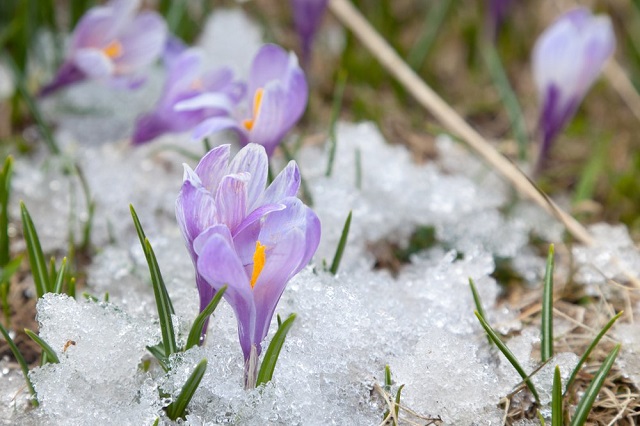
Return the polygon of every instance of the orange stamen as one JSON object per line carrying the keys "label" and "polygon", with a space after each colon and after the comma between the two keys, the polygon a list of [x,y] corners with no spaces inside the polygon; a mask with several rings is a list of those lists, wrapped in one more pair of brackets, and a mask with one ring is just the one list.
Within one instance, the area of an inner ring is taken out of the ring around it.
{"label": "orange stamen", "polygon": [[262,101],[264,91],[263,87],[256,90],[254,97],[253,112],[253,116],[251,119],[247,119],[243,121],[244,127],[248,130],[252,130],[254,123],[258,116]]}
{"label": "orange stamen", "polygon": [[266,259],[265,250],[266,246],[257,241],[256,243],[256,247],[253,258],[254,263],[253,268],[252,276],[250,282],[251,288],[253,289],[257,280],[265,265]]}
{"label": "orange stamen", "polygon": [[122,53],[122,45],[116,40],[114,40],[108,45],[104,48],[101,50],[110,58],[115,58],[119,57]]}

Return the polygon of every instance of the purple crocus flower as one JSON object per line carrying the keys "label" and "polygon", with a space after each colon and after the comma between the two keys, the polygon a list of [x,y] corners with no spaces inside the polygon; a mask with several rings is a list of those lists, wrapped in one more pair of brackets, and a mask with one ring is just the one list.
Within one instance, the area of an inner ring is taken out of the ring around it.
{"label": "purple crocus flower", "polygon": [[538,171],[543,167],[553,141],[573,116],[586,93],[600,73],[607,59],[613,54],[615,47],[615,38],[610,19],[606,16],[593,16],[586,8],[577,8],[563,14],[538,38],[533,51],[533,73],[541,104],[539,127],[542,139],[542,143],[538,163]]}
{"label": "purple crocus flower", "polygon": [[[194,129],[193,139],[201,139],[213,133],[229,129],[238,133],[241,144],[256,143],[262,145],[270,156],[286,134],[294,125],[305,111],[308,95],[308,88],[305,76],[297,61],[297,57],[292,53],[288,53],[277,45],[266,44],[259,51],[253,60],[248,81],[248,91],[246,100],[250,110],[245,112],[235,111],[232,117],[214,117],[205,120]],[[177,111],[197,110],[211,104],[206,95],[179,102],[176,106]]]}
{"label": "purple crocus flower", "polygon": [[40,96],[45,96],[67,86],[89,78],[110,78],[114,83],[132,88],[137,86],[144,80],[137,73],[158,58],[162,52],[167,34],[166,24],[159,14],[152,12],[144,12],[136,14],[139,4],[137,0],[113,0],[105,5],[92,8],[80,19],[73,33],[67,56],[52,82],[41,89]]}
{"label": "purple crocus flower", "polygon": [[291,6],[293,10],[293,17],[296,30],[300,39],[301,45],[303,63],[308,64],[311,57],[311,51],[315,35],[322,21],[327,6],[328,0],[291,0]]}
{"label": "purple crocus flower", "polygon": [[[203,58],[200,52],[194,49],[187,49],[173,57],[167,56],[167,62],[168,74],[162,95],[153,111],[143,115],[137,119],[132,140],[132,144],[143,144],[164,133],[174,133],[187,131],[192,129],[205,119],[216,116],[227,116],[243,96],[245,91],[244,85],[234,79],[232,70],[226,67],[203,72]],[[175,111],[175,105],[180,102],[197,97],[207,102],[201,108],[185,111]]]}
{"label": "purple crocus flower", "polygon": [[497,37],[499,30],[507,15],[510,6],[513,0],[488,0],[488,12],[487,16],[488,26],[490,33],[491,38],[494,39]]}
{"label": "purple crocus flower", "polygon": [[216,147],[204,156],[194,171],[185,165],[185,177],[176,205],[176,215],[189,251],[196,268],[196,283],[199,291],[201,311],[209,303],[216,291],[226,284],[228,288],[224,296],[234,309],[238,323],[239,338],[246,363],[247,385],[253,385],[257,357],[261,351],[261,343],[267,334],[276,305],[288,281],[307,264],[318,246],[320,235],[320,223],[315,213],[295,197],[300,184],[300,176],[296,163],[291,161],[266,189],[268,160],[264,147],[250,143],[238,153],[233,160],[229,162],[229,144]]}

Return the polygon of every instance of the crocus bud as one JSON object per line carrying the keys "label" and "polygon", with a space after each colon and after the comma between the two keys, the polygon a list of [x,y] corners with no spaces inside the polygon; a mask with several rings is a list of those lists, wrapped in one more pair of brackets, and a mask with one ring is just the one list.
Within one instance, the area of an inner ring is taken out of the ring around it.
{"label": "crocus bud", "polygon": [[615,38],[610,19],[606,16],[594,16],[585,8],[577,8],[562,15],[538,38],[533,51],[533,73],[540,101],[539,131],[542,139],[542,143],[538,163],[538,169],[543,167],[553,141],[574,115],[580,102],[603,68],[606,61],[613,54],[615,47]]}

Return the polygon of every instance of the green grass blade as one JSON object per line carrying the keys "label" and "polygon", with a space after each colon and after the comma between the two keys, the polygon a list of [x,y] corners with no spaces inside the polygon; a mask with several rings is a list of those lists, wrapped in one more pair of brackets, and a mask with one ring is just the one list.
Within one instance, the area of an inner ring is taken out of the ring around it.
{"label": "green grass blade", "polygon": [[343,228],[342,234],[335,252],[333,260],[330,268],[330,272],[334,275],[336,275],[338,271],[339,267],[346,245],[348,237],[352,215],[352,211],[350,211]]}
{"label": "green grass blade", "polygon": [[494,45],[490,43],[485,43],[483,49],[483,57],[495,86],[505,107],[507,113],[509,117],[512,130],[518,146],[518,156],[521,161],[526,161],[527,155],[527,149],[529,145],[524,116],[517,97],[512,88],[497,51]]}
{"label": "green grass blade", "polygon": [[168,364],[168,359],[164,353],[164,347],[162,343],[152,346],[146,346],[147,350],[155,357],[165,372],[169,371]]}
{"label": "green grass blade", "polygon": [[31,330],[25,328],[24,330],[27,335],[37,344],[42,348],[44,354],[46,354],[48,361],[54,363],[59,363],[59,360],[54,350],[42,339],[35,333]]}
{"label": "green grass blade", "polygon": [[347,80],[347,71],[341,70],[338,75],[336,86],[334,90],[332,107],[330,121],[329,141],[330,139],[329,157],[325,176],[329,177],[332,174],[334,161],[337,148],[337,144],[336,125],[342,105],[344,92]]}
{"label": "green grass blade", "polygon": [[590,355],[602,338],[618,319],[625,313],[621,311],[608,321],[608,322],[601,330],[591,343],[585,352],[580,359],[578,363],[572,372],[571,376],[570,376],[565,389],[565,395],[573,384],[576,378],[578,373]]}
{"label": "green grass blade", "polygon": [[361,190],[362,188],[362,167],[361,152],[360,148],[356,148],[355,153],[355,185],[357,189]]}
{"label": "green grass blade", "polygon": [[130,205],[130,210],[134,224],[140,240],[149,268],[154,295],[156,302],[164,348],[164,353],[166,357],[178,351],[173,328],[172,315],[174,311],[171,301],[165,286],[155,254],[149,241],[146,237],[136,212],[132,205]]}
{"label": "green grass blade", "polygon": [[397,419],[399,415],[400,404],[401,398],[401,394],[403,389],[405,385],[403,383],[398,389],[395,400],[395,414]]}
{"label": "green grass blade", "polygon": [[[476,308],[477,312],[484,318],[486,319],[486,315],[477,289],[473,280],[470,276],[469,279],[469,283],[472,294]],[[493,342],[488,334],[487,339],[489,343],[490,344],[494,343]]]}
{"label": "green grass blade", "polygon": [[256,386],[259,386],[272,380],[273,373],[282,347],[284,343],[287,334],[291,328],[296,317],[296,314],[291,314],[281,325],[276,332],[265,354],[257,376]]}
{"label": "green grass blade", "polygon": [[556,366],[554,373],[553,385],[552,392],[552,409],[551,413],[552,421],[552,426],[564,426],[563,411],[563,396],[562,391],[561,376],[559,366]]}
{"label": "green grass blade", "polygon": [[385,389],[388,393],[390,390],[392,385],[392,381],[390,367],[387,363],[385,366],[384,374],[385,373]]}
{"label": "green grass blade", "polygon": [[518,373],[537,401],[539,401],[539,396],[533,384],[528,376],[515,357],[515,356],[505,344],[501,340],[497,334],[479,313],[477,310],[475,314],[484,329],[493,342],[503,354]]}
{"label": "green grass blade", "polygon": [[423,65],[440,31],[440,29],[452,7],[457,2],[454,0],[432,2],[432,7],[429,12],[424,23],[422,33],[409,52],[407,60],[408,63],[414,71],[418,72]]}
{"label": "green grass blade", "polygon": [[622,344],[617,344],[606,358],[582,397],[576,409],[574,416],[571,421],[571,426],[582,426],[586,423],[589,413],[598,394],[608,374],[611,369],[620,350]]}
{"label": "green grass blade", "polygon": [[179,395],[166,409],[167,414],[170,419],[173,420],[184,417],[186,409],[201,381],[205,373],[207,366],[207,360],[203,359],[198,364],[185,383]]}
{"label": "green grass blade", "polygon": [[207,318],[212,315],[223,296],[227,288],[226,284],[221,289],[217,291],[215,295],[204,310],[196,317],[190,331],[185,348],[185,351],[199,344],[203,328]]}
{"label": "green grass blade", "polygon": [[76,281],[75,277],[71,277],[69,281],[67,291],[67,295],[74,299],[76,298]]}
{"label": "green grass blade", "polygon": [[27,386],[32,397],[32,403],[34,406],[38,406],[37,396],[32,384],[28,375],[29,372],[27,363],[20,351],[4,326],[0,322],[0,332],[3,336],[9,346],[12,353],[16,359],[24,375]]}
{"label": "green grass blade", "polygon": [[544,282],[542,306],[541,337],[541,362],[545,362],[553,356],[553,283],[554,261],[554,246],[552,243],[549,248],[545,271]]}
{"label": "green grass blade", "polygon": [[9,234],[8,231],[9,220],[8,215],[8,206],[11,189],[11,181],[13,166],[13,160],[12,156],[7,156],[2,170],[0,173],[0,267],[5,266],[10,260]]}
{"label": "green grass blade", "polygon": [[44,257],[37,232],[29,213],[23,202],[20,202],[21,214],[23,226],[23,232],[26,243],[29,261],[36,289],[37,298],[41,298],[51,286],[47,269],[47,264]]}
{"label": "green grass blade", "polygon": [[54,286],[53,292],[59,294],[62,292],[63,282],[64,284],[64,278],[66,273],[67,259],[65,256],[62,260],[61,265],[56,278]]}
{"label": "green grass blade", "polygon": [[[149,258],[147,257],[147,253],[145,245],[146,236],[140,222],[134,207],[130,204],[130,210],[134,224],[137,233],[142,247],[148,262],[149,262]],[[168,298],[168,294],[166,291],[166,287],[162,286],[164,291],[165,295],[168,300],[170,310],[171,314],[175,314],[175,311],[170,299]]]}
{"label": "green grass blade", "polygon": [[165,351],[167,357],[178,351],[173,328],[172,315],[172,310],[171,302],[162,278],[155,254],[150,244],[148,239],[145,239],[145,251],[147,254],[147,258],[151,275],[152,284],[159,318]]}

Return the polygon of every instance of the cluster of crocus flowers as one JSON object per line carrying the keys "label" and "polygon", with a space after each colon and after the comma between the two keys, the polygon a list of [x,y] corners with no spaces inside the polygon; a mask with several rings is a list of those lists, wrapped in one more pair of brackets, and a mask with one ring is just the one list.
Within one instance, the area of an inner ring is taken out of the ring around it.
{"label": "cluster of crocus flowers", "polygon": [[[266,44],[261,48],[253,59],[247,83],[247,92],[243,103],[245,109],[237,108],[229,115],[210,117],[196,126],[193,132],[193,138],[199,140],[222,130],[231,130],[237,133],[241,144],[255,143],[264,147],[269,157],[288,131],[292,128],[302,115],[306,107],[308,95],[308,87],[304,73],[300,67],[296,56],[273,44]],[[218,106],[217,99],[204,94],[176,103],[175,109],[183,112]]]}
{"label": "cluster of crocus flowers", "polygon": [[149,11],[138,13],[139,0],[113,0],[104,5],[92,8],[79,21],[72,35],[69,48],[65,60],[51,83],[41,89],[40,95],[45,96],[72,84],[91,78],[108,79],[119,86],[134,87],[144,81],[139,72],[158,58],[162,52],[167,35],[167,25],[159,14]]}
{"label": "cluster of crocus flowers", "polygon": [[562,15],[538,38],[533,51],[533,73],[541,104],[539,122],[539,130],[542,140],[538,163],[538,170],[543,168],[553,141],[574,115],[581,101],[602,70],[608,58],[613,54],[615,47],[615,38],[610,19],[606,16],[594,16],[586,8],[577,8]]}
{"label": "cluster of crocus flowers", "polygon": [[[149,141],[165,133],[175,133],[189,131],[204,120],[212,117],[229,115],[243,96],[246,90],[244,84],[234,79],[233,71],[227,67],[204,71],[203,66],[203,57],[201,52],[195,49],[186,49],[179,53],[171,52],[170,59],[166,60],[167,76],[161,97],[157,103],[154,110],[139,117],[136,122],[132,139],[133,144],[141,144]],[[175,107],[178,103],[190,100],[196,98],[205,105],[199,105],[192,104],[193,109],[177,111]]]}
{"label": "cluster of crocus flowers", "polygon": [[201,311],[221,287],[228,285],[224,297],[234,310],[238,324],[239,339],[245,361],[245,386],[254,387],[258,360],[262,349],[261,344],[266,336],[277,304],[289,280],[307,265],[317,248],[320,237],[320,223],[315,213],[296,197],[300,182],[300,175],[296,164],[292,160],[267,188],[268,159],[265,149],[258,144],[247,144],[230,162],[230,146],[224,145],[214,148],[202,158],[195,171],[185,165],[184,181],[176,205],[176,215],[189,252],[196,267],[196,282],[200,296]]}

